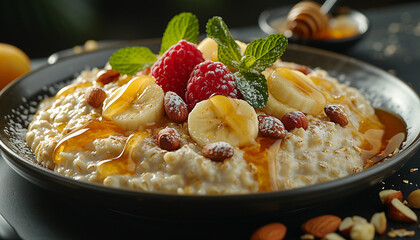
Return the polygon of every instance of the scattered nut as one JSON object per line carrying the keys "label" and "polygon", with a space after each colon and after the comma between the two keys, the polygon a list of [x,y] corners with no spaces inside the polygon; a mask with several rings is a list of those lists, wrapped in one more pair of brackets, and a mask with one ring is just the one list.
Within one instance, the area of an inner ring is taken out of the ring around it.
{"label": "scattered nut", "polygon": [[281,139],[285,137],[286,133],[285,127],[284,126],[282,122],[278,119],[272,116],[266,115],[258,115],[259,126],[259,130],[262,136],[266,137],[275,138]]}
{"label": "scattered nut", "polygon": [[166,113],[170,120],[171,120],[177,123],[182,123],[186,121],[188,117],[188,111],[187,106],[183,99],[178,95],[175,92],[169,91],[165,94],[163,105]]}
{"label": "scattered nut", "polygon": [[372,224],[368,223],[355,223],[350,232],[350,238],[353,240],[373,240],[375,235],[375,228]]}
{"label": "scattered nut", "polygon": [[208,158],[215,161],[222,161],[233,156],[234,154],[234,150],[232,146],[228,143],[224,142],[218,142],[214,143],[211,143],[204,146],[202,150],[203,155]]}
{"label": "scattered nut", "polygon": [[85,98],[88,104],[94,108],[96,108],[100,107],[107,96],[106,92],[102,89],[97,87],[89,87],[85,93]]}
{"label": "scattered nut", "polygon": [[345,240],[345,238],[344,238],[338,234],[334,232],[332,233],[330,233],[326,235],[321,239],[323,240]]}
{"label": "scattered nut", "polygon": [[388,195],[385,203],[386,206],[390,206],[391,204],[392,199],[396,198],[400,200],[401,201],[403,201],[403,196],[401,191],[397,191],[394,193],[392,193]]}
{"label": "scattered nut", "polygon": [[348,118],[346,114],[339,106],[340,105],[327,104],[324,109],[324,110],[326,114],[330,119],[333,122],[337,123],[343,127],[347,125],[348,123]]}
{"label": "scattered nut", "polygon": [[97,76],[96,82],[101,83],[99,84],[105,85],[115,81],[119,79],[120,73],[117,72],[111,69],[112,70],[103,70],[98,73]]}
{"label": "scattered nut", "polygon": [[401,222],[417,222],[418,219],[416,213],[412,211],[409,207],[405,206],[399,199],[395,198],[391,200],[391,205],[389,206],[388,217],[390,219]]}
{"label": "scattered nut", "polygon": [[296,112],[291,112],[287,113],[283,116],[281,120],[287,130],[290,131],[294,129],[295,128],[303,128],[305,131],[308,127],[308,120],[305,114],[299,111],[294,111]]}
{"label": "scattered nut", "polygon": [[168,128],[168,127],[159,131],[158,136],[158,144],[160,148],[169,151],[177,150],[180,144],[180,137],[177,131],[173,128]]}
{"label": "scattered nut", "polygon": [[287,230],[286,226],[284,224],[280,223],[271,223],[261,227],[255,231],[251,237],[251,240],[280,240],[284,238],[286,234]]}
{"label": "scattered nut", "polygon": [[382,204],[385,204],[387,199],[389,195],[397,192],[396,190],[392,189],[385,189],[387,190],[383,190],[379,192],[379,196]]}
{"label": "scattered nut", "polygon": [[315,240],[315,236],[311,234],[306,233],[306,234],[303,235],[299,238],[302,240]]}
{"label": "scattered nut", "polygon": [[342,221],[339,217],[332,215],[323,215],[311,219],[307,221],[302,225],[302,229],[304,232],[312,234],[320,238],[324,237],[327,233],[335,232],[338,228]]}
{"label": "scattered nut", "polygon": [[343,219],[343,220],[339,226],[338,230],[344,235],[348,236],[350,235],[350,231],[354,224],[353,218],[351,217],[347,217]]}
{"label": "scattered nut", "polygon": [[408,195],[407,199],[408,205],[413,208],[419,209],[420,207],[420,189],[418,189],[413,191]]}
{"label": "scattered nut", "polygon": [[387,236],[393,238],[400,237],[411,237],[415,236],[415,231],[409,231],[405,229],[396,229],[389,231],[387,235],[389,235]]}
{"label": "scattered nut", "polygon": [[375,229],[375,230],[378,234],[382,234],[385,233],[387,226],[387,220],[384,212],[378,212],[380,213],[375,213],[371,218],[370,223],[374,225]]}

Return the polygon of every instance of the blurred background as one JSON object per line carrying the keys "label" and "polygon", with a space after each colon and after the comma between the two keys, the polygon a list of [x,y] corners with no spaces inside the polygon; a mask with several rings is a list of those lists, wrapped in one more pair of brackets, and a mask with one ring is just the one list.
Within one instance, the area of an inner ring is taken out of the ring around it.
{"label": "blurred background", "polygon": [[[47,57],[52,53],[78,45],[83,45],[88,39],[99,40],[132,40],[146,38],[161,37],[169,20],[175,15],[181,12],[188,11],[194,13],[199,19],[201,28],[200,32],[204,34],[206,21],[211,17],[217,15],[222,17],[230,28],[244,27],[257,24],[259,13],[266,9],[295,4],[299,1],[283,0],[236,0],[232,1],[226,0],[176,0],[138,1],[92,0],[0,0],[0,42],[12,44],[18,47],[28,54],[30,58],[40,58]],[[341,0],[338,4],[362,11],[368,9],[406,2],[414,2],[414,0]]]}

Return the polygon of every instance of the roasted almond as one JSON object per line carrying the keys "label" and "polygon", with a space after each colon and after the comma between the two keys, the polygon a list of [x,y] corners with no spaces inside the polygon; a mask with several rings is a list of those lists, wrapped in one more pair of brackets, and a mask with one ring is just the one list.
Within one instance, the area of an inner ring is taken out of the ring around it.
{"label": "roasted almond", "polygon": [[379,234],[384,234],[387,228],[387,220],[384,212],[378,212],[380,213],[375,213],[371,218],[370,223],[374,225],[375,229],[375,231]]}
{"label": "roasted almond", "polygon": [[101,83],[99,84],[105,85],[118,80],[120,73],[117,72],[111,69],[112,70],[103,70],[98,73],[97,76],[96,82]]}
{"label": "roasted almond", "polygon": [[282,122],[278,119],[272,116],[266,115],[258,115],[259,129],[260,132],[262,136],[267,137],[281,139],[285,137],[287,131],[286,131],[284,126]]}
{"label": "roasted almond", "polygon": [[403,201],[403,196],[401,191],[397,191],[388,195],[385,203],[386,206],[390,206],[391,204],[392,199],[396,198],[400,200],[401,201]]}
{"label": "roasted almond", "polygon": [[341,126],[343,127],[347,125],[348,123],[348,118],[345,112],[341,109],[339,105],[331,104],[327,104],[324,109],[324,111],[331,121],[337,123]]}
{"label": "roasted almond", "polygon": [[379,195],[380,199],[382,204],[386,204],[387,199],[389,195],[396,193],[397,191],[393,189],[386,189],[381,191],[380,190]]}
{"label": "roasted almond", "polygon": [[338,217],[334,215],[323,215],[311,219],[305,222],[301,227],[304,232],[312,234],[320,238],[324,237],[327,234],[336,231],[340,225],[342,221],[341,218]]}
{"label": "roasted almond", "polygon": [[228,143],[224,142],[218,142],[214,143],[211,143],[204,146],[202,150],[203,155],[208,158],[215,161],[222,161],[233,156],[234,154],[234,150],[232,146]]}
{"label": "roasted almond", "polygon": [[183,99],[178,95],[174,92],[170,91],[167,91],[165,95],[163,104],[166,114],[170,120],[171,120],[177,123],[181,123],[185,122],[188,118],[188,111],[187,106]]}
{"label": "roasted almond", "polygon": [[365,222],[367,223],[355,223],[350,232],[350,238],[353,240],[373,240],[375,235],[375,229],[373,225],[369,223]]}
{"label": "roasted almond", "polygon": [[330,233],[329,233],[325,235],[322,239],[323,240],[345,240],[345,238],[344,238],[338,234],[334,232]]}
{"label": "roasted almond", "polygon": [[98,87],[89,87],[85,93],[85,98],[88,104],[94,108],[96,108],[100,107],[106,98],[107,96],[106,92],[102,89]]}
{"label": "roasted almond", "polygon": [[290,112],[285,114],[282,118],[281,120],[284,125],[285,128],[289,131],[293,130],[295,128],[303,128],[305,131],[308,127],[308,120],[306,116],[303,112],[297,111],[293,111],[295,112]]}
{"label": "roasted almond", "polygon": [[286,226],[284,224],[280,223],[271,223],[261,227],[255,231],[251,237],[251,240],[280,240],[284,238],[286,234],[287,230]]}
{"label": "roasted almond", "polygon": [[388,218],[396,221],[403,222],[417,222],[418,218],[415,212],[414,212],[408,207],[403,204],[399,199],[396,198],[392,199],[391,204],[389,207],[388,214]]}
{"label": "roasted almond", "polygon": [[350,231],[354,224],[353,218],[351,217],[347,217],[343,219],[343,220],[339,226],[338,230],[344,235],[348,236],[350,235]]}
{"label": "roasted almond", "polygon": [[173,128],[168,128],[168,127],[159,131],[158,136],[158,144],[160,148],[169,151],[177,150],[180,144],[180,137],[177,131]]}

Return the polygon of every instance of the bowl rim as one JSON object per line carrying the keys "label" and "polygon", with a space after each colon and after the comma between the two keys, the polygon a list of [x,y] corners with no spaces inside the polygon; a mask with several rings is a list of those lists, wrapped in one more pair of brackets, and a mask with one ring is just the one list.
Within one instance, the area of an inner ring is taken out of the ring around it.
{"label": "bowl rim", "polygon": [[[97,183],[79,181],[61,175],[34,162],[30,162],[22,158],[5,144],[0,137],[0,152],[8,164],[10,166],[21,175],[26,178],[25,173],[36,174],[40,175],[61,184],[76,188],[124,197],[134,198],[163,199],[161,198],[177,201],[185,201],[190,202],[194,201],[213,202],[217,203],[228,202],[235,202],[239,200],[247,202],[264,201],[270,200],[274,201],[279,198],[287,198],[323,192],[339,187],[343,187],[342,191],[346,191],[350,185],[369,179],[374,178],[372,182],[377,183],[390,175],[389,169],[394,169],[409,159],[420,147],[420,133],[418,133],[414,140],[405,148],[396,155],[379,164],[378,164],[359,173],[334,180],[313,185],[280,191],[261,192],[242,194],[214,195],[182,195],[173,193],[155,192],[149,192],[130,189],[121,189],[108,187]],[[347,56],[332,52],[311,47],[293,44],[289,44],[288,48],[293,50],[308,51],[317,54],[325,55],[336,58],[344,59],[353,63],[367,65],[372,69],[391,76],[417,95],[420,100],[419,94],[409,85],[400,79],[370,64]],[[5,93],[19,83],[37,74],[41,74],[46,69],[54,68],[59,65],[64,64],[68,61],[88,55],[96,54],[103,51],[110,51],[110,49],[116,49],[115,46],[77,55],[64,57],[54,64],[42,66],[26,75],[21,77],[10,84],[0,92],[0,101],[4,97]],[[125,42],[120,45],[127,44]],[[381,179],[377,179],[379,175]]]}
{"label": "bowl rim", "polygon": [[[344,38],[336,39],[314,39],[306,38],[288,37],[289,40],[295,41],[308,42],[316,44],[323,43],[339,44],[353,41],[361,38],[369,32],[371,23],[368,17],[363,13],[355,9],[351,9],[349,8],[347,13],[358,16],[356,17],[364,20],[361,21],[364,22],[363,26],[358,25],[359,30],[359,34],[352,36]],[[280,33],[270,25],[269,19],[273,13],[285,12],[287,13],[294,5],[287,5],[282,7],[274,8],[267,9],[260,13],[258,19],[258,26],[264,33],[269,34]],[[276,21],[282,17],[280,16],[276,16]]]}

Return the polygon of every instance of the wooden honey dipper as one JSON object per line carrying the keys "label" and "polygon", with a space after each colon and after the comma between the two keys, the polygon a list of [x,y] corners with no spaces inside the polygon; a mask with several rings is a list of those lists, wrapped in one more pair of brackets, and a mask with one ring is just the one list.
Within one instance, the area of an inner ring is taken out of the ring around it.
{"label": "wooden honey dipper", "polygon": [[326,0],[322,6],[316,2],[308,1],[304,1],[300,2],[293,7],[288,14],[287,19],[287,26],[293,33],[293,34],[303,38],[320,38],[321,34],[327,29],[328,25],[328,19],[327,14],[332,7],[336,2],[336,0]]}

